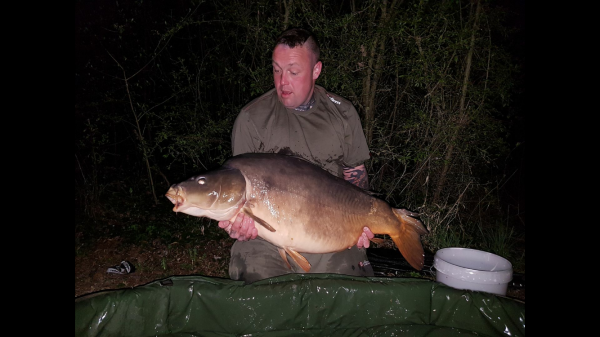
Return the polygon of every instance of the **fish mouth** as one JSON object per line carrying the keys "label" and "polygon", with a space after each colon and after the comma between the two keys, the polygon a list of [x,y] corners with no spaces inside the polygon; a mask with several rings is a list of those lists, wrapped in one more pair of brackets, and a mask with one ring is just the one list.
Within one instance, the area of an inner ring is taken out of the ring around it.
{"label": "fish mouth", "polygon": [[179,192],[183,192],[181,187],[171,187],[165,195],[174,205],[173,210],[174,212],[178,212],[180,207],[185,203],[185,199],[182,194],[181,196]]}

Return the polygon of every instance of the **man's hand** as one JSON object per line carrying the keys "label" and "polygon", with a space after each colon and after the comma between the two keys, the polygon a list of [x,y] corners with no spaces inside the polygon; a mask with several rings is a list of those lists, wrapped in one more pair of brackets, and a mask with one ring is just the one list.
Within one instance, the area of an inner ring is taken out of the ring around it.
{"label": "man's hand", "polygon": [[219,221],[218,226],[226,231],[231,237],[240,241],[245,241],[253,239],[257,237],[258,232],[255,226],[254,220],[243,213],[239,213],[236,217],[233,222],[229,221]]}
{"label": "man's hand", "polygon": [[370,241],[374,236],[374,235],[368,227],[363,227],[363,232],[359,238],[357,244],[358,248],[368,248],[370,245]]}

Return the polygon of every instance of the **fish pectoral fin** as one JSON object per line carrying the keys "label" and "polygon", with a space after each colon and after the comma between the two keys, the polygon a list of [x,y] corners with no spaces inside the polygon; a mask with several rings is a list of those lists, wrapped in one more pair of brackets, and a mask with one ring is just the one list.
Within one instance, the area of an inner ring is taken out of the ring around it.
{"label": "fish pectoral fin", "polygon": [[288,259],[287,261],[287,257],[285,249],[281,248],[278,248],[280,255],[285,263],[289,269],[292,269],[291,264],[290,266]]}
{"label": "fish pectoral fin", "polygon": [[290,248],[286,248],[284,247],[285,250],[292,258],[305,272],[309,272],[311,268],[311,266],[307,259],[300,254],[294,250]]}
{"label": "fish pectoral fin", "polygon": [[268,230],[272,232],[275,232],[276,230],[264,220],[258,217],[253,214],[250,208],[246,207],[243,210],[243,212],[255,221],[264,227]]}

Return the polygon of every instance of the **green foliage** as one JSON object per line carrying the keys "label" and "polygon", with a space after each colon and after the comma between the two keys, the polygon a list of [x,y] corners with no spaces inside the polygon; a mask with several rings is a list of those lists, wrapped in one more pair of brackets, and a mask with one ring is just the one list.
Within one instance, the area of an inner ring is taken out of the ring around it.
{"label": "green foliage", "polygon": [[[230,156],[230,131],[240,108],[273,87],[270,56],[274,38],[286,27],[296,26],[311,29],[319,38],[323,71],[316,84],[351,100],[359,112],[372,154],[367,166],[372,190],[379,191],[390,204],[419,212],[430,233],[424,239],[431,250],[452,246],[479,246],[497,252],[511,252],[512,243],[522,230],[502,205],[503,188],[515,171],[506,164],[515,143],[510,125],[514,119],[513,94],[520,89],[519,69],[507,47],[513,32],[506,29],[504,12],[490,2],[482,2],[480,12],[476,11],[477,2],[435,1],[295,1],[196,1],[148,5],[138,2],[103,4],[101,17],[81,2],[76,9],[76,178],[76,245],[96,235],[123,235],[135,241],[145,241],[157,238],[172,242],[184,238],[202,240],[200,226],[207,228],[207,235],[224,235],[214,222],[173,214],[170,203],[162,196],[170,184],[219,165]],[[158,206],[151,201],[153,189],[158,196]]]}
{"label": "green foliage", "polygon": [[500,223],[492,228],[480,228],[480,241],[481,249],[506,258],[510,258],[514,257],[513,250],[515,243],[514,237],[515,231],[513,227]]}

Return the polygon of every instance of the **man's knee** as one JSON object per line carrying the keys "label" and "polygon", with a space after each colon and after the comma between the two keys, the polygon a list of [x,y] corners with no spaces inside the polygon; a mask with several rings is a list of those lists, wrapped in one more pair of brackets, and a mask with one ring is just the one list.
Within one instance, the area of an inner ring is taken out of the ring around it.
{"label": "man's knee", "polygon": [[[355,276],[366,276],[364,277],[374,276],[374,272],[366,254],[366,249],[362,248],[360,249],[355,246],[350,249],[334,253],[326,257],[326,259],[321,262],[318,268],[324,272],[341,274]],[[318,272],[316,268],[314,272]]]}
{"label": "man's knee", "polygon": [[241,280],[250,283],[260,280],[272,277],[286,274],[291,272],[281,258],[276,247],[263,239],[256,239],[248,241],[236,241],[232,247],[231,252],[231,257],[229,267],[229,274],[231,279],[236,280]]}

